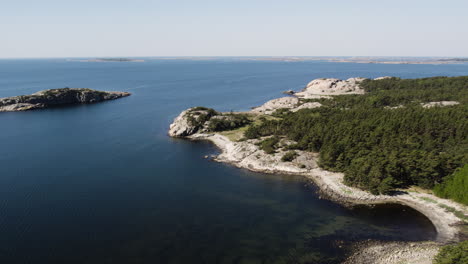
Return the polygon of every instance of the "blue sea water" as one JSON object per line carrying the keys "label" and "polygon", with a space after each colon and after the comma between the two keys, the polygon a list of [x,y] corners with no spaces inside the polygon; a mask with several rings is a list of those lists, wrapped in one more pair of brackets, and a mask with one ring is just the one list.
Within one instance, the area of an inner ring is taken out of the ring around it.
{"label": "blue sea water", "polygon": [[393,240],[426,240],[435,238],[435,229],[426,218],[412,209],[395,205],[349,209],[319,198],[313,185],[298,177],[255,173],[206,160],[202,157],[219,151],[209,143],[171,139],[166,135],[169,124],[183,110],[192,106],[208,106],[221,111],[244,110],[280,96],[282,91],[301,89],[310,80],[323,77],[336,78],[394,76],[405,78],[468,75],[468,65],[396,65],[318,62],[243,61],[220,58],[211,60],[160,60],[148,59],[144,62],[81,62],[62,59],[20,60],[0,60],[0,97],[28,94],[45,89],[67,87],[84,87],[101,90],[132,92],[132,96],[97,104],[72,106],[25,112],[0,113],[0,263],[281,263],[339,263],[351,243],[368,239]]}

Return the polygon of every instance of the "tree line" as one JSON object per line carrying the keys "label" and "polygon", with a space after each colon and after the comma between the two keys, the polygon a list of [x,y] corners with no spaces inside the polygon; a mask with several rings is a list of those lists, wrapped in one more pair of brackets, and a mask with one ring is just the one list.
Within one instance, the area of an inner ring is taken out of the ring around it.
{"label": "tree line", "polygon": [[[323,168],[334,171],[344,172],[346,184],[368,190],[373,193],[388,193],[397,188],[415,185],[430,189],[441,183],[458,168],[467,163],[468,159],[467,151],[468,147],[467,135],[468,131],[468,77],[435,77],[420,79],[403,79],[395,78],[379,80],[366,80],[361,85],[368,92],[363,95],[344,95],[336,96],[331,99],[313,99],[322,103],[323,107],[312,109],[305,109],[295,112],[281,110],[276,112],[277,120],[266,120],[258,125],[250,125],[245,133],[245,138],[256,138],[273,135],[280,137],[286,137],[297,142],[288,148],[320,152],[319,164]],[[422,108],[421,103],[447,101],[459,101],[459,105],[443,107]]]}

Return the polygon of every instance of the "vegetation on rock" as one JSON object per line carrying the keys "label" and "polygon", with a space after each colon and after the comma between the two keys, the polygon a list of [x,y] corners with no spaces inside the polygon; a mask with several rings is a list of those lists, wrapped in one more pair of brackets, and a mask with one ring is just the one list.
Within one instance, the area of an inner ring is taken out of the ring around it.
{"label": "vegetation on rock", "polygon": [[266,139],[265,139],[258,143],[259,147],[268,154],[272,154],[276,152],[276,148],[278,143],[279,143],[279,138],[275,136],[274,137],[270,137]]}
{"label": "vegetation on rock", "polygon": [[197,131],[203,128],[206,131],[213,132],[217,132],[231,130],[246,126],[252,122],[246,114],[224,113],[217,112],[213,109],[204,107],[193,107],[187,115],[187,120],[191,126],[195,127]]}
{"label": "vegetation on rock", "polygon": [[293,160],[297,157],[298,153],[297,155],[296,151],[292,150],[287,152],[286,152],[281,159],[284,162],[289,162]]}
{"label": "vegetation on rock", "polygon": [[246,114],[227,114],[222,116],[220,117],[222,118],[212,118],[209,123],[208,128],[209,131],[223,131],[230,130],[245,126],[251,123],[251,121]]}

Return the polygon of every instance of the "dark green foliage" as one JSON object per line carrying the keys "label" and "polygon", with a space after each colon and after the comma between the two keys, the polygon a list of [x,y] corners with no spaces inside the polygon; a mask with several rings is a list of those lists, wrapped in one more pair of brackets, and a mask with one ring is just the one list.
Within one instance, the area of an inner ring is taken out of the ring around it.
{"label": "dark green foliage", "polygon": [[453,245],[449,245],[442,247],[438,254],[435,257],[433,263],[436,264],[464,264],[468,263],[468,240]]}
{"label": "dark green foliage", "polygon": [[203,107],[193,107],[189,112],[187,118],[188,122],[193,126],[197,127],[197,129],[204,127],[209,131],[217,132],[222,131],[230,130],[245,126],[251,123],[251,121],[248,116],[244,114],[224,113],[217,113],[214,109]]}
{"label": "dark green foliage", "polygon": [[290,110],[286,108],[280,108],[276,110],[272,115],[276,117],[282,117],[286,114],[290,112]]}
{"label": "dark green foliage", "polygon": [[209,123],[208,128],[211,131],[221,131],[230,130],[245,126],[251,123],[251,121],[246,114],[228,114],[224,115],[219,118],[212,118]]}
{"label": "dark green foliage", "polygon": [[275,136],[265,139],[258,143],[260,149],[264,150],[267,154],[271,154],[275,153],[276,148],[279,141],[279,138]]}
{"label": "dark green foliage", "polygon": [[394,188],[397,184],[395,180],[391,177],[387,177],[380,182],[378,187],[377,188],[377,192],[383,194],[390,194],[393,190],[394,192]]}
{"label": "dark green foliage", "polygon": [[203,126],[206,121],[210,120],[211,117],[216,115],[218,114],[214,109],[203,107],[195,107],[191,109],[187,119],[192,126],[199,127]]}
{"label": "dark green foliage", "polygon": [[291,150],[284,154],[282,158],[280,159],[284,162],[289,162],[293,160],[294,160],[294,157],[295,159],[297,155],[296,151]]}
{"label": "dark green foliage", "polygon": [[436,195],[445,198],[449,198],[461,203],[468,205],[468,164],[465,164],[463,167],[457,170],[451,175],[445,178],[443,182],[435,186],[434,191]]}
{"label": "dark green foliage", "polygon": [[193,112],[194,111],[207,111],[211,112],[215,111],[214,109],[200,106],[196,107],[194,107],[190,110]]}
{"label": "dark green foliage", "polygon": [[[248,138],[255,138],[272,135],[284,136],[298,143],[288,148],[320,152],[319,165],[327,170],[345,172],[345,183],[369,190],[374,193],[387,193],[396,188],[416,185],[426,188],[433,188],[435,184],[441,183],[444,177],[451,174],[457,168],[468,162],[468,142],[467,138],[468,128],[468,77],[440,77],[412,80],[388,79],[376,81],[365,81],[363,86],[370,93],[363,95],[348,95],[336,96],[330,100],[322,100],[323,107],[312,109],[303,109],[294,113],[290,112],[283,115],[282,120],[268,120],[259,125],[249,127],[244,135]],[[438,101],[455,100],[462,104],[446,107],[422,108],[420,102]],[[389,110],[386,106],[397,106],[404,105],[404,107]]]}

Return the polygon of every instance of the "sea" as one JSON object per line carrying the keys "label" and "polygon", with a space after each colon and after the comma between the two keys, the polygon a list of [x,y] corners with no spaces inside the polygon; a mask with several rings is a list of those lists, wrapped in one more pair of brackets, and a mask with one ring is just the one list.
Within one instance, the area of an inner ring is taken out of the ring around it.
{"label": "sea", "polygon": [[369,240],[390,241],[418,241],[435,239],[436,231],[430,221],[416,210],[400,205],[346,208],[320,197],[314,184],[297,176],[256,173],[208,160],[204,156],[220,153],[210,142],[195,142],[167,137],[169,124],[181,111],[193,106],[206,106],[221,111],[244,111],[277,97],[285,90],[299,90],[315,78],[336,78],[394,76],[404,78],[468,75],[468,64],[436,65],[341,63],[320,61],[281,61],[247,60],[229,58],[181,59],[144,58],[144,62],[108,62],[62,59],[0,59],[0,97],[30,94],[44,89],[73,87],[132,92],[130,97],[94,104],[69,106],[22,112],[0,112],[0,264],[29,263],[33,264],[76,263],[90,264],[151,263],[246,263],[339,263],[349,254],[351,245]]}

